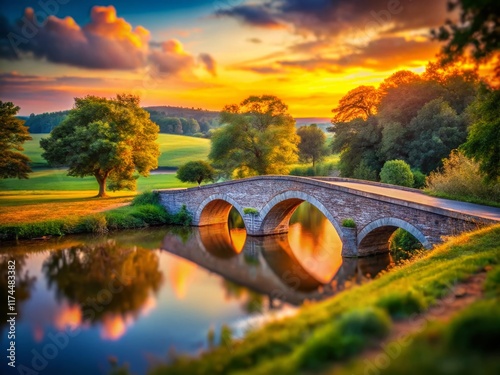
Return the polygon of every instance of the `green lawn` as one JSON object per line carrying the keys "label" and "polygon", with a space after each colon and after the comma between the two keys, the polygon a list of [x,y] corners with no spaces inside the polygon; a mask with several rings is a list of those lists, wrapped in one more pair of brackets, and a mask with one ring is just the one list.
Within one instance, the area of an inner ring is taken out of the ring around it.
{"label": "green lawn", "polygon": [[43,138],[48,137],[48,134],[31,134],[33,139],[25,142],[23,146],[24,148],[24,153],[31,159],[33,167],[46,167],[47,163],[45,159],[43,159],[41,155],[43,150],[40,147],[39,141]]}
{"label": "green lawn", "polygon": [[[201,138],[183,136],[179,135],[164,134],[160,134],[158,140],[160,147],[161,154],[159,160],[159,167],[177,167],[189,161],[196,160],[207,160],[210,147],[210,140]],[[43,151],[39,145],[40,139],[48,137],[48,134],[32,134],[32,141],[27,141],[24,145],[25,153],[32,161],[34,167],[46,167],[47,163],[41,156]]]}
{"label": "green lawn", "polygon": [[201,138],[183,136],[166,134],[160,134],[159,139],[161,154],[159,160],[159,166],[164,167],[177,167],[189,161],[200,160],[207,160],[210,149],[210,140]]}
{"label": "green lawn", "polygon": [[[26,180],[10,179],[0,180],[0,194],[4,195],[5,191],[72,191],[99,190],[95,177],[78,178],[66,176],[66,170],[62,169],[45,169],[36,171],[30,174],[30,178]],[[153,174],[148,177],[140,177],[137,182],[137,186],[139,191],[177,187],[185,187],[190,186],[179,181],[174,174]]]}

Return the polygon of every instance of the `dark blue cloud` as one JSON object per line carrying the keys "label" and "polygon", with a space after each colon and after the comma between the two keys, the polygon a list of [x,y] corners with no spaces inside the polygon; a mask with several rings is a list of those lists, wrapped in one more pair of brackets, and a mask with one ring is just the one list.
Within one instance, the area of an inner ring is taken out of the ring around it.
{"label": "dark blue cloud", "polygon": [[353,29],[363,30],[375,27],[386,28],[389,24],[395,30],[401,31],[414,29],[435,27],[444,23],[446,16],[446,0],[422,0],[418,1],[404,0],[352,0],[348,1],[338,0],[268,0],[267,2],[259,3],[238,4],[215,12],[218,16],[232,17],[252,26],[269,27],[287,25],[300,34],[309,33],[322,37],[333,36],[344,33]]}
{"label": "dark blue cloud", "polygon": [[84,23],[88,21],[91,8],[96,5],[105,6],[113,5],[121,16],[133,15],[149,13],[155,13],[170,12],[182,10],[188,11],[195,8],[206,7],[213,11],[214,0],[191,0],[187,1],[171,0],[147,0],[135,1],[77,0],[18,0],[14,1],[2,1],[0,7],[0,12],[4,14],[9,20],[14,20],[21,17],[26,7],[31,7],[36,11],[44,12],[42,4],[47,4],[47,8],[53,7],[55,3],[59,9],[54,15],[61,18],[68,16],[72,17],[79,23]]}
{"label": "dark blue cloud", "polygon": [[253,26],[265,27],[270,28],[283,26],[279,21],[274,18],[272,14],[268,9],[266,5],[238,5],[233,7],[216,11],[216,16],[224,16],[233,17]]}

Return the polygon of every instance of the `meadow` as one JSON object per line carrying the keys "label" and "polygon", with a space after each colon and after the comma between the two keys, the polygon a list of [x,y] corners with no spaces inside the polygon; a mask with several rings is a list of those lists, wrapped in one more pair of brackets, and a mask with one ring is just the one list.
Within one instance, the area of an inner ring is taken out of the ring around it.
{"label": "meadow", "polygon": [[[137,181],[137,191],[130,191],[108,192],[109,198],[94,198],[97,193],[98,186],[94,177],[75,178],[66,175],[66,170],[61,168],[51,168],[41,156],[43,151],[39,145],[40,139],[49,136],[45,134],[32,134],[33,139],[24,144],[25,154],[30,157],[33,163],[33,172],[28,180],[8,179],[0,180],[0,224],[9,224],[57,219],[70,215],[82,216],[121,206],[129,203],[137,193],[155,189],[164,189],[178,187],[189,187],[195,185],[183,183],[176,178],[175,172],[165,173],[154,173],[147,177],[139,177]],[[159,134],[159,141],[161,154],[159,160],[159,167],[168,168],[175,168],[191,160],[207,160],[211,142],[206,139],[166,134]]]}
{"label": "meadow", "polygon": [[[95,198],[98,188],[95,178],[90,176],[82,178],[68,177],[64,168],[50,167],[42,156],[43,151],[39,145],[40,139],[45,138],[49,134],[32,134],[32,140],[25,142],[24,147],[24,152],[32,161],[33,172],[27,180],[11,179],[0,180],[0,224],[16,224],[54,220],[69,216],[83,216],[116,208],[128,204],[137,194],[148,190],[190,187],[195,185],[181,182],[176,177],[174,169],[189,161],[200,160],[207,160],[210,149],[210,140],[207,139],[168,134],[160,134],[158,140],[161,154],[158,162],[160,171],[154,172],[148,177],[139,177],[137,181],[137,191],[128,191],[108,192],[108,198]],[[292,174],[305,176],[329,174],[336,169],[339,161],[339,154],[328,156],[313,169],[310,163],[298,163],[291,166]]]}
{"label": "meadow", "polygon": [[[159,167],[177,167],[188,161],[195,160],[206,160],[210,149],[210,141],[207,139],[168,134],[160,134],[158,140],[161,154],[159,160]],[[48,134],[31,134],[33,139],[24,143],[24,152],[32,161],[33,168],[48,167],[47,162],[41,156],[43,151],[39,145],[40,139],[48,137]]]}

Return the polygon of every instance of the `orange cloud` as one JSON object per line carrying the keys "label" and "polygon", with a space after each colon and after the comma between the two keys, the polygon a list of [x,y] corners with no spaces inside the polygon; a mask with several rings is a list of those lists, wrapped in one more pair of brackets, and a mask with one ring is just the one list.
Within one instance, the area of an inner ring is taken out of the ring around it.
{"label": "orange cloud", "polygon": [[[209,61],[214,61],[210,55],[202,53],[200,65],[193,55],[185,51],[182,45],[179,41],[171,39],[161,43],[151,43],[150,38],[150,32],[142,26],[133,27],[123,18],[117,16],[116,9],[112,6],[94,6],[91,10],[89,23],[81,27],[70,16],[63,19],[52,16],[48,17],[45,24],[38,29],[36,34],[32,38],[23,40],[18,47],[21,51],[32,53],[36,58],[44,58],[51,62],[92,69],[136,70],[154,64],[160,73],[176,74],[184,71],[191,72],[199,65],[214,75],[215,63],[210,65],[206,63],[208,55]],[[35,14],[32,8],[26,8],[24,13],[26,21],[36,24]],[[22,35],[21,30],[13,28],[12,33]]]}

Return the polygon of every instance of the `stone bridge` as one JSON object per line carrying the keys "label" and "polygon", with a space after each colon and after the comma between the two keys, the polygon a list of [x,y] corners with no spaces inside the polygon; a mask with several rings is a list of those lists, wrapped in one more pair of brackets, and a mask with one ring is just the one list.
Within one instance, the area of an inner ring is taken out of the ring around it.
{"label": "stone bridge", "polygon": [[[248,236],[264,236],[288,232],[289,221],[296,208],[305,200],[320,210],[334,226],[342,242],[342,256],[364,256],[388,251],[388,241],[396,229],[401,228],[412,234],[428,249],[443,241],[444,237],[457,234],[500,221],[500,209],[430,197],[414,189],[403,188],[390,185],[337,178],[310,178],[290,176],[261,176],[207,185],[198,188],[159,190],[161,202],[170,212],[177,212],[184,204],[193,217],[193,226],[205,226],[226,223],[232,206],[238,211],[243,218]],[[344,219],[353,218],[357,228],[346,228],[341,225]]]}

